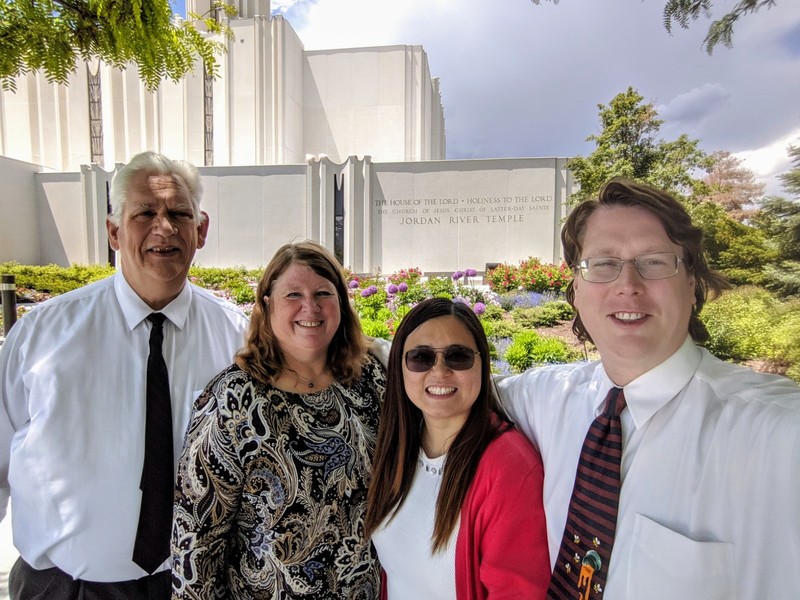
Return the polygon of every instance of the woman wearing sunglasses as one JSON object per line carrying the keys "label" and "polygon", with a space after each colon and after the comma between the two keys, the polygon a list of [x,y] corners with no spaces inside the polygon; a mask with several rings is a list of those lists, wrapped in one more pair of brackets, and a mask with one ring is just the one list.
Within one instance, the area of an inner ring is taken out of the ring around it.
{"label": "woman wearing sunglasses", "polygon": [[504,598],[544,598],[551,573],[542,500],[543,469],[540,456],[523,435],[514,429],[500,407],[491,380],[488,342],[479,320],[468,306],[441,298],[424,300],[407,314],[397,331],[389,354],[387,384],[368,495],[366,534],[371,535],[384,571],[382,598],[391,600],[411,598],[473,600]]}

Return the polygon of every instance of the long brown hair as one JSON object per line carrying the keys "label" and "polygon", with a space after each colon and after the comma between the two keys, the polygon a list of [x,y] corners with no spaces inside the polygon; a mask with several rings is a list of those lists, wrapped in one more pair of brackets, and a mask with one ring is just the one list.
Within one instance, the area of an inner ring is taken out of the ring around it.
{"label": "long brown hair", "polygon": [[[565,261],[575,272],[575,277],[580,277],[575,266],[581,261],[582,245],[588,219],[598,208],[619,206],[644,208],[661,222],[670,240],[682,247],[684,264],[688,272],[695,277],[695,302],[690,319],[688,331],[694,341],[700,343],[707,341],[709,334],[699,315],[709,296],[713,299],[730,286],[724,278],[709,267],[703,248],[703,230],[693,224],[690,216],[682,205],[668,193],[645,184],[622,178],[613,178],[603,185],[597,197],[583,202],[573,209],[567,218],[561,233]],[[593,342],[574,305],[574,278],[566,289],[566,298],[576,312],[572,328],[579,340]]]}
{"label": "long brown hair", "polygon": [[414,477],[421,445],[422,413],[410,400],[405,391],[402,366],[404,345],[409,335],[427,320],[454,315],[470,331],[480,354],[481,389],[465,423],[448,449],[441,486],[437,500],[431,551],[436,552],[445,547],[458,521],[462,505],[472,481],[482,454],[490,442],[509,426],[509,422],[497,398],[491,377],[488,341],[478,318],[468,306],[443,298],[431,298],[420,303],[405,316],[395,335],[389,355],[386,394],[382,410],[371,478],[368,490],[365,535],[370,537],[387,517],[392,518],[409,493]]}
{"label": "long brown hair", "polygon": [[327,354],[327,367],[334,378],[345,385],[350,385],[359,378],[365,360],[368,343],[362,332],[357,315],[349,300],[346,282],[343,272],[336,259],[323,246],[311,241],[287,244],[279,248],[265,269],[258,285],[245,346],[235,357],[236,364],[255,379],[270,385],[285,366],[285,359],[271,326],[268,305],[264,298],[271,294],[274,282],[292,265],[297,264],[308,266],[317,274],[335,285],[340,304],[341,322],[329,346]]}

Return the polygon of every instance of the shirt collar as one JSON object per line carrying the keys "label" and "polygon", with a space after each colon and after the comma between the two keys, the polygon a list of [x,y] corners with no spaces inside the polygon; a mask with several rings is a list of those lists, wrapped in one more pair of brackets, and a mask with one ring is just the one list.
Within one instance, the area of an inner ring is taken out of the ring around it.
{"label": "shirt collar", "polygon": [[[130,286],[120,270],[114,275],[114,290],[129,329],[133,330],[150,314],[155,311],[145,302],[141,298]],[[192,287],[187,283],[176,298],[158,312],[163,313],[178,329],[182,329],[187,319],[192,300]]]}
{"label": "shirt collar", "polygon": [[[640,428],[657,412],[681,391],[693,376],[701,360],[701,352],[688,335],[686,339],[676,352],[657,366],[632,381],[623,388],[628,409],[636,427]],[[595,414],[601,413],[606,394],[615,385],[602,367],[595,372],[592,384],[596,391],[594,402]]]}

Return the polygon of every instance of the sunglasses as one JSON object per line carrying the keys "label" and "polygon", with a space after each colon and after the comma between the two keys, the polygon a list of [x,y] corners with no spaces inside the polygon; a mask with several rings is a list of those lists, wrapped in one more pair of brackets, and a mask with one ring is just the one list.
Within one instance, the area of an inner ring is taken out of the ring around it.
{"label": "sunglasses", "polygon": [[443,348],[435,348],[423,346],[410,349],[405,354],[405,363],[408,370],[414,372],[426,372],[433,368],[436,363],[438,353],[442,355],[445,366],[450,369],[459,371],[471,369],[475,362],[475,355],[481,354],[463,345],[454,344]]}

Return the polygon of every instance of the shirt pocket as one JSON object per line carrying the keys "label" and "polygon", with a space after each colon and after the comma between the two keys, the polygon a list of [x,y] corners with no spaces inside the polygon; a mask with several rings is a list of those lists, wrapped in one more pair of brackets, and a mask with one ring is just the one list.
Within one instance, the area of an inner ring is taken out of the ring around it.
{"label": "shirt pocket", "polygon": [[701,542],[688,538],[637,513],[635,517],[630,565],[627,586],[627,598],[645,598],[649,600],[685,598],[701,598],[705,600],[735,600],[737,596],[735,577],[734,548],[733,543],[721,542]]}

